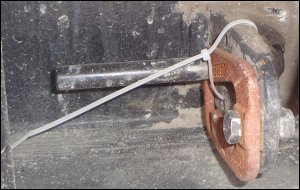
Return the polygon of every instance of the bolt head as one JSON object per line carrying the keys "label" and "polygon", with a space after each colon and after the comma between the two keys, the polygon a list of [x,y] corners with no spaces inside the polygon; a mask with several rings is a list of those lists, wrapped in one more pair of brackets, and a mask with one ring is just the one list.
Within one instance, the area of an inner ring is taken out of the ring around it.
{"label": "bolt head", "polygon": [[224,116],[223,123],[223,128],[224,136],[228,144],[234,144],[238,143],[242,135],[241,126],[241,120],[238,114],[233,110],[227,110]]}

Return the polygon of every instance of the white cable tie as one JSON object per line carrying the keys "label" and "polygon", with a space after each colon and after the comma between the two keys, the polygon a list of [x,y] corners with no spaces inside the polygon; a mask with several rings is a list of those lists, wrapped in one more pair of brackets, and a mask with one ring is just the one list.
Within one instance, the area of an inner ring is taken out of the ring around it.
{"label": "white cable tie", "polygon": [[211,57],[209,51],[207,49],[203,49],[202,48],[201,53],[203,56],[202,60],[203,59],[206,63],[207,61],[208,67],[208,71],[210,86],[213,92],[219,99],[224,100],[224,96],[223,96],[219,93],[215,87],[213,80],[213,76],[212,67]]}
{"label": "white cable tie", "polygon": [[207,61],[211,59],[210,53],[209,53],[208,49],[204,48],[206,49],[203,49],[201,50],[202,58],[204,61]]}

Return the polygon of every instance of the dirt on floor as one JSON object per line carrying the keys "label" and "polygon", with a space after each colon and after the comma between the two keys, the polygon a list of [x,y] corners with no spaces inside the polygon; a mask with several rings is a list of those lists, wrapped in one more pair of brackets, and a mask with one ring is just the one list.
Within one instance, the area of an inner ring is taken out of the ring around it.
{"label": "dirt on floor", "polygon": [[[278,162],[272,170],[260,176],[252,182],[246,183],[239,181],[223,161],[210,141],[204,128],[182,128],[163,130],[148,130],[148,128],[128,128],[120,126],[91,126],[74,127],[70,126],[50,131],[29,140],[13,151],[13,155],[15,166],[17,188],[177,188],[255,188],[275,188],[279,189],[292,188],[299,189],[299,134],[291,139],[280,141],[280,149]],[[12,138],[22,135],[16,134]]]}

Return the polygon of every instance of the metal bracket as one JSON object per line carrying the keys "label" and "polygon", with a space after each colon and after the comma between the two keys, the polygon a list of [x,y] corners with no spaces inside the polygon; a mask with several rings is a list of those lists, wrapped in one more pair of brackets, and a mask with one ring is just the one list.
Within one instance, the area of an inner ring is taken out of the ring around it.
{"label": "metal bracket", "polygon": [[225,139],[223,131],[223,119],[224,113],[215,106],[215,99],[208,83],[208,81],[203,81],[204,99],[204,109],[207,129],[209,134],[219,153],[240,180],[245,181],[249,181],[255,179],[258,174],[260,167],[261,132],[260,105],[260,93],[259,86],[255,72],[252,66],[247,62],[224,51],[217,49],[212,55],[213,70],[215,82],[231,82],[233,85],[236,97],[236,102],[233,106],[233,108],[239,115],[241,119],[242,129],[242,136],[240,140],[237,144],[228,144]]}

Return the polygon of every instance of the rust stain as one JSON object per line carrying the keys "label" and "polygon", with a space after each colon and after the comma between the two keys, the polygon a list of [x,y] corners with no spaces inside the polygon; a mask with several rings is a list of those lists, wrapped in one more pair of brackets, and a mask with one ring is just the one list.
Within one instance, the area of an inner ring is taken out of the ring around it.
{"label": "rust stain", "polygon": [[216,77],[224,77],[226,73],[226,70],[225,63],[220,63],[222,64],[217,64],[213,65],[213,76]]}
{"label": "rust stain", "polygon": [[[250,181],[256,178],[258,174],[260,166],[261,144],[261,131],[260,108],[260,98],[259,87],[254,70],[250,64],[244,60],[234,56],[217,48],[212,55],[212,61],[214,68],[214,81],[218,82],[229,81],[238,85],[234,86],[236,95],[236,103],[234,106],[234,110],[238,112],[242,119],[242,137],[239,143],[234,145],[228,144],[224,138],[222,122],[223,117],[223,113],[215,108],[214,103],[215,99],[207,80],[203,82],[204,98],[204,110],[206,125],[209,135],[216,146],[219,153],[240,180],[245,181]],[[214,122],[210,115],[215,115],[220,122]]]}
{"label": "rust stain", "polygon": [[259,62],[260,65],[262,66],[266,64],[265,60],[263,59],[262,58]]}

